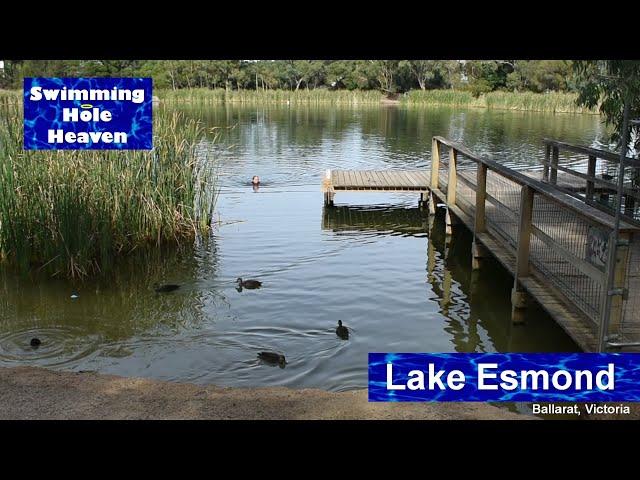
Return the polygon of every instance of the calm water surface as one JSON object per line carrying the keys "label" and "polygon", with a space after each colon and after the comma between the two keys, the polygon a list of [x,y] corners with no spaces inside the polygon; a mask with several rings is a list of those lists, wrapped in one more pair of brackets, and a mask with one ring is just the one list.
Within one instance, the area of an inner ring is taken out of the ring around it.
{"label": "calm water surface", "polygon": [[[221,185],[214,236],[184,248],[131,259],[100,280],[74,285],[61,280],[25,279],[0,273],[0,366],[37,365],[67,370],[94,370],[105,373],[230,386],[286,385],[339,391],[367,387],[367,352],[384,351],[448,352],[523,351],[577,351],[577,347],[547,315],[535,308],[529,310],[527,325],[514,327],[510,323],[510,276],[493,260],[473,276],[470,270],[471,234],[460,228],[446,245],[442,217],[431,221],[417,209],[416,194],[337,193],[334,209],[324,209],[320,183],[324,169],[386,169],[425,168],[429,163],[432,135],[440,135],[466,143],[471,149],[518,168],[534,168],[543,154],[542,137],[552,137],[589,145],[604,135],[596,115],[549,115],[501,111],[383,107],[369,108],[259,107],[181,107],[187,115],[202,118],[208,127],[225,127],[221,144],[203,142],[200,149],[214,151],[220,158]],[[288,363],[284,369],[261,364],[255,353],[267,349],[285,353]],[[263,280],[263,289],[238,292],[234,281],[238,276]],[[181,291],[157,296],[150,286],[157,281],[183,284]],[[351,329],[351,339],[343,342],[334,333],[339,318]],[[255,192],[249,183],[252,175],[259,175],[264,184]],[[35,351],[28,344],[33,335],[42,339],[43,345]],[[69,297],[75,287],[81,296],[74,301]]]}

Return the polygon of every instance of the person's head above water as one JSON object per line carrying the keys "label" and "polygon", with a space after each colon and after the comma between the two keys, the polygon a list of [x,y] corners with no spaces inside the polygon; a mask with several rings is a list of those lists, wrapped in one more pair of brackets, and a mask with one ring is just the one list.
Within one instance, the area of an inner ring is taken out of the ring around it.
{"label": "person's head above water", "polygon": [[259,176],[256,175],[252,177],[252,183],[253,185],[257,185],[261,183],[260,182]]}

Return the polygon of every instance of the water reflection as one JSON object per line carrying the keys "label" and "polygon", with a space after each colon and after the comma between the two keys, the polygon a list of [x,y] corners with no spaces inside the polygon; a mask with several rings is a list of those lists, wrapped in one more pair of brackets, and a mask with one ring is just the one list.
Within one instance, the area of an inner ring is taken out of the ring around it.
{"label": "water reflection", "polygon": [[[322,228],[338,235],[348,235],[357,232],[372,232],[376,235],[399,235],[426,238],[426,277],[429,287],[427,291],[428,301],[437,303],[441,314],[446,318],[445,331],[450,335],[452,350],[459,352],[515,351],[578,351],[578,347],[569,339],[564,336],[559,328],[548,315],[535,305],[528,312],[529,322],[524,325],[511,325],[511,304],[509,295],[513,279],[495,259],[485,259],[482,268],[475,271],[471,269],[471,252],[472,234],[461,225],[456,228],[451,236],[446,236],[442,209],[438,210],[437,216],[430,216],[424,209],[387,205],[359,206],[341,206],[323,208]],[[549,329],[556,332],[556,337],[549,335]]]}
{"label": "water reflection", "polygon": [[[200,239],[194,246],[162,249],[158,251],[135,254],[126,258],[102,277],[77,284],[36,274],[30,278],[17,276],[5,271],[0,275],[0,365],[26,361],[35,365],[73,367],[94,356],[125,357],[147,338],[178,335],[187,330],[197,329],[210,320],[204,311],[207,305],[224,305],[227,299],[216,289],[217,261],[215,239]],[[153,287],[155,283],[175,283],[182,286],[177,292],[156,294]],[[28,343],[33,336],[41,339],[42,345],[34,351]],[[73,291],[77,291],[77,298],[72,298]],[[203,284],[211,288],[202,288]]]}
{"label": "water reflection", "polygon": [[[597,116],[477,109],[454,109],[447,107],[405,107],[383,108],[376,106],[342,107],[303,105],[287,108],[276,105],[266,105],[250,107],[228,104],[214,107],[188,107],[187,114],[200,116],[209,124],[228,127],[242,126],[228,131],[228,141],[239,148],[231,156],[251,156],[256,165],[279,165],[285,168],[315,169],[314,174],[324,167],[316,165],[317,156],[324,156],[325,168],[341,168],[345,165],[333,165],[332,156],[339,155],[342,162],[347,154],[351,165],[374,166],[383,163],[392,168],[414,168],[429,165],[432,136],[439,135],[464,143],[479,155],[489,155],[515,168],[538,166],[544,157],[543,138],[559,138],[566,142],[589,145],[607,135]],[[293,155],[297,164],[292,165],[286,161]]]}
{"label": "water reflection", "polygon": [[387,234],[399,234],[411,236],[426,236],[427,232],[428,218],[424,210],[417,208],[406,208],[401,206],[385,205],[350,206],[342,205],[333,207],[323,207],[323,215],[322,228],[334,232],[365,231],[372,231]]}

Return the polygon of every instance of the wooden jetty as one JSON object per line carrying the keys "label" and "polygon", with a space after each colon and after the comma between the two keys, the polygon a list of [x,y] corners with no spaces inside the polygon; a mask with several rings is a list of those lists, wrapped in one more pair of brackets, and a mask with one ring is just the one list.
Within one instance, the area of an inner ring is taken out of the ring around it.
{"label": "wooden jetty", "polygon": [[[595,201],[598,183],[608,190],[612,182],[599,176],[595,166],[598,162],[614,161],[613,154],[583,147],[568,146],[589,156],[588,175],[560,163],[552,140],[545,140],[549,154],[544,162],[545,169],[535,174],[518,172],[491,159],[478,156],[464,146],[441,137],[434,137],[430,167],[424,170],[357,171],[326,170],[322,186],[326,206],[333,206],[335,193],[342,191],[366,191],[415,192],[419,194],[419,204],[430,214],[435,214],[437,206],[445,207],[446,234],[452,234],[456,225],[465,225],[474,235],[472,259],[474,269],[481,268],[483,258],[492,255],[515,277],[511,296],[513,323],[524,322],[527,303],[533,299],[539,303],[584,351],[598,351],[598,329],[606,316],[610,318],[607,336],[609,346],[640,347],[640,229],[634,220],[633,209],[626,208],[615,259],[609,249],[615,219],[606,208]],[[615,283],[612,289],[607,289],[608,269],[614,269]],[[606,295],[612,296],[611,311],[604,312]],[[630,188],[625,193],[631,198],[640,197],[636,190]],[[566,174],[563,182],[558,182],[558,169]]]}
{"label": "wooden jetty", "polygon": [[334,196],[336,191],[358,191],[419,192],[424,193],[424,200],[426,200],[426,195],[429,191],[429,172],[422,170],[398,170],[376,171],[366,170],[358,171],[326,170],[323,185],[323,189],[326,204],[332,204]]}

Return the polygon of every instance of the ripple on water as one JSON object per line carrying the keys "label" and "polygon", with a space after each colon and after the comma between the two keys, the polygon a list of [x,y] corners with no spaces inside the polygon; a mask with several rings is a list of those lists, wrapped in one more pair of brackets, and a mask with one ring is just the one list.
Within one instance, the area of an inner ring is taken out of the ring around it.
{"label": "ripple on water", "polygon": [[[71,367],[76,363],[97,351],[100,342],[99,335],[88,335],[81,329],[68,326],[60,326],[60,327],[32,328],[0,334],[0,365],[10,366],[16,364],[30,364],[47,367]],[[31,338],[38,338],[42,342],[39,347],[35,348],[30,345]]]}

